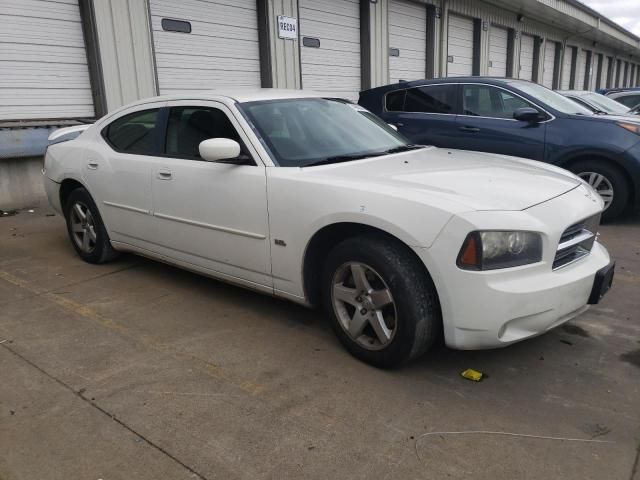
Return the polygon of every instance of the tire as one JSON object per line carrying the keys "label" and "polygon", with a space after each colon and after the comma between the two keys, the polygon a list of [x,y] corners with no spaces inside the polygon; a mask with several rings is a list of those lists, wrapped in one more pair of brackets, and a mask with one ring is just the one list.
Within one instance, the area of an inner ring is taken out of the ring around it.
{"label": "tire", "polygon": [[[623,173],[616,167],[605,160],[587,159],[572,164],[569,169],[588,183],[597,185],[595,189],[603,191],[612,190],[613,197],[603,213],[603,220],[611,220],[622,215],[629,205],[630,195],[629,185]],[[602,180],[597,176],[602,175]],[[606,197],[602,197],[606,202]]]}
{"label": "tire", "polygon": [[[439,302],[433,282],[419,262],[402,243],[381,235],[365,235],[347,239],[336,246],[329,254],[325,262],[322,277],[322,296],[323,306],[330,318],[334,332],[348,351],[360,360],[380,368],[395,368],[425,353],[441,335],[442,323]],[[371,294],[360,295],[362,283],[356,281],[354,267],[360,279],[363,271],[366,279],[365,285],[372,288]],[[380,315],[386,328],[380,336]],[[389,298],[392,302],[381,308]],[[348,297],[348,303],[341,300]],[[350,334],[348,328],[354,328]],[[390,294],[384,292],[385,287]]]}
{"label": "tire", "polygon": [[119,254],[111,245],[109,237],[97,208],[92,198],[85,188],[77,188],[70,193],[65,205],[64,213],[67,225],[67,229],[71,243],[78,254],[84,261],[94,264],[100,264],[108,262],[116,258]]}

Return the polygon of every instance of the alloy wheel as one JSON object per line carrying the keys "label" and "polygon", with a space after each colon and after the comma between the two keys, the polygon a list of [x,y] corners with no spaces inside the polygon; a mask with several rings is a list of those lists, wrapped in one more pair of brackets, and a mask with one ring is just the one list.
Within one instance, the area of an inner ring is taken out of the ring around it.
{"label": "alloy wheel", "polygon": [[577,175],[586,182],[600,195],[604,202],[604,211],[610,206],[613,201],[614,195],[614,191],[613,186],[609,180],[602,174],[595,172],[581,172]]}
{"label": "alloy wheel", "polygon": [[395,334],[397,325],[397,310],[390,289],[379,274],[372,268],[365,264],[357,262],[347,262],[337,269],[332,279],[332,304],[340,325],[350,338],[360,346],[368,350],[379,350],[385,348],[392,340]]}
{"label": "alloy wheel", "polygon": [[71,231],[73,240],[78,248],[85,253],[90,253],[95,249],[97,237],[94,217],[88,207],[83,202],[75,202],[71,209],[70,215]]}

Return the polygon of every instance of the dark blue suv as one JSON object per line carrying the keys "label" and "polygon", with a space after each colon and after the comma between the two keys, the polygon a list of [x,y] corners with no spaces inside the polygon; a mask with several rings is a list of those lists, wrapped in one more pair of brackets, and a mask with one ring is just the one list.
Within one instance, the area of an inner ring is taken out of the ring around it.
{"label": "dark blue suv", "polygon": [[628,208],[640,206],[640,119],[595,114],[569,99],[540,85],[523,80],[474,77],[459,77],[398,83],[361,92],[359,103],[391,124],[413,142],[441,147],[480,151],[528,158],[558,165],[575,173],[592,185],[605,201],[605,218],[614,218]]}

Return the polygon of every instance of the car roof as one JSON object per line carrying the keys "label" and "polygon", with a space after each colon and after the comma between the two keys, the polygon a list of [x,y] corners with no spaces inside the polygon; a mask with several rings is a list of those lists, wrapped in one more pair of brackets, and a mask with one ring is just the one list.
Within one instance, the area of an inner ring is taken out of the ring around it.
{"label": "car roof", "polygon": [[559,93],[563,95],[567,95],[584,96],[590,94],[597,94],[597,92],[590,91],[586,90],[558,90],[557,93]]}
{"label": "car roof", "polygon": [[308,90],[285,89],[263,88],[230,88],[228,89],[220,89],[188,92],[150,97],[135,102],[128,105],[128,107],[154,102],[193,100],[217,100],[224,98],[239,102],[244,102],[270,100],[296,98],[310,98],[335,97],[335,95],[326,95],[319,92]]}
{"label": "car roof", "polygon": [[629,90],[614,92],[609,95],[610,98],[615,98],[636,95],[640,94],[640,89],[636,89],[638,90]]}
{"label": "car roof", "polygon": [[400,81],[396,83],[374,88],[367,90],[363,90],[366,92],[379,90],[390,90],[427,85],[447,84],[456,83],[479,83],[497,85],[501,85],[523,83],[534,83],[525,80],[501,77],[479,76],[459,76],[455,77],[445,77],[433,79],[423,79],[408,81]]}

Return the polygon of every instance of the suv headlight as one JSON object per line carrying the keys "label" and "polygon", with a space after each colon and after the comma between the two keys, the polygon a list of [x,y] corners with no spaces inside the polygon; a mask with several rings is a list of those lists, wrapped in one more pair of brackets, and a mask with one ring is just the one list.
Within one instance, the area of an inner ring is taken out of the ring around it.
{"label": "suv headlight", "polygon": [[465,240],[458,256],[457,263],[458,267],[467,270],[491,270],[519,266],[539,262],[542,258],[542,239],[540,233],[524,231],[476,231],[470,233]]}

